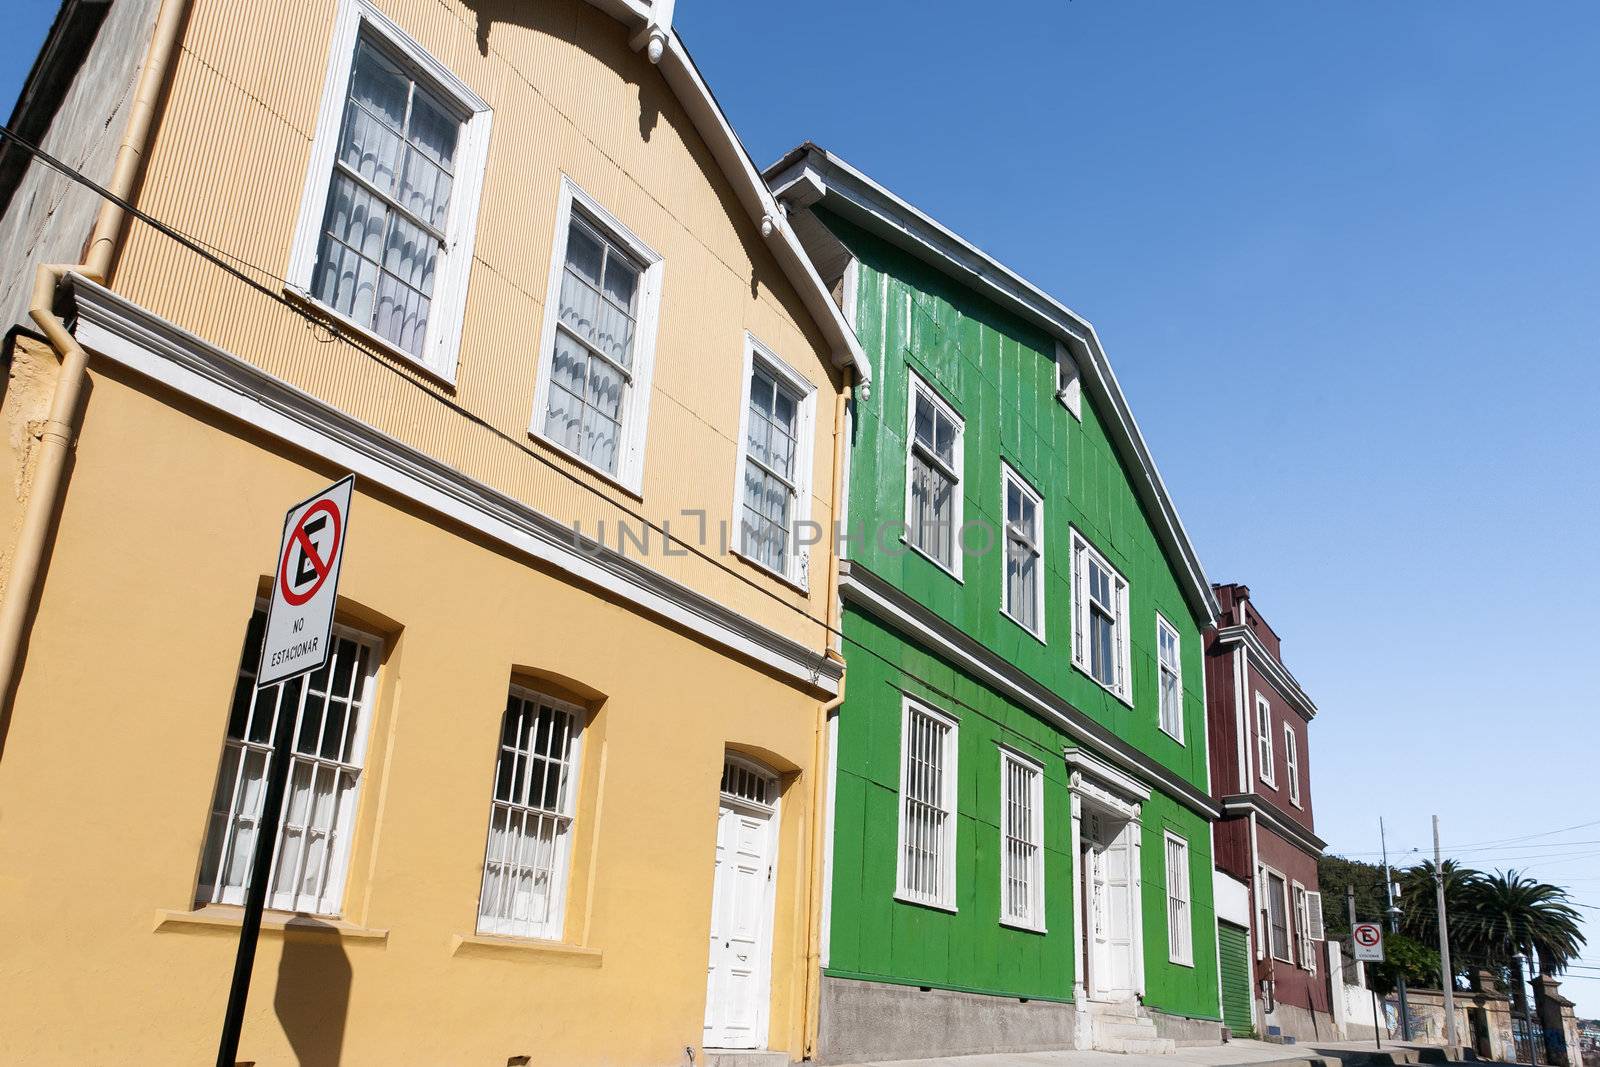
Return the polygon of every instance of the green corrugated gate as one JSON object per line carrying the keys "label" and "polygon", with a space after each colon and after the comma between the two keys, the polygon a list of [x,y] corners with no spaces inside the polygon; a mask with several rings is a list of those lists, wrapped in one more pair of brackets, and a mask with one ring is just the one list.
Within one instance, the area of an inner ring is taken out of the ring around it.
{"label": "green corrugated gate", "polygon": [[1222,1006],[1225,1025],[1236,1035],[1249,1037],[1253,1034],[1251,1018],[1251,992],[1248,935],[1246,929],[1224,922],[1218,922],[1221,975]]}

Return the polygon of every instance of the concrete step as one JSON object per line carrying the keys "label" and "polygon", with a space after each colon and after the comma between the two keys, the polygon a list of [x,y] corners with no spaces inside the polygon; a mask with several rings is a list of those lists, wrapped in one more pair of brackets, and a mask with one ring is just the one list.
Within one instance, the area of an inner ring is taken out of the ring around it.
{"label": "concrete step", "polygon": [[758,1050],[728,1050],[704,1049],[706,1067],[791,1067],[791,1061],[787,1053]]}
{"label": "concrete step", "polygon": [[1143,1039],[1158,1038],[1159,1034],[1154,1024],[1149,1020],[1122,1022],[1114,1022],[1097,1019],[1094,1026],[1094,1031],[1097,1036],[1134,1039]]}
{"label": "concrete step", "polygon": [[1119,1048],[1113,1049],[1103,1049],[1103,1051],[1113,1051],[1133,1055],[1173,1055],[1176,1051],[1175,1042],[1170,1039],[1162,1038],[1153,1038],[1142,1040],[1131,1039],[1121,1042]]}

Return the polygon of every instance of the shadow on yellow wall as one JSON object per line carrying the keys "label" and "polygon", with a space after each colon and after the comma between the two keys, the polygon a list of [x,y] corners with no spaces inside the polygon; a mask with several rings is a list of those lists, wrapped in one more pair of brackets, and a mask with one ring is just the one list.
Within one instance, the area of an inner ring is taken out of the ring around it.
{"label": "shadow on yellow wall", "polygon": [[340,1063],[350,996],[352,969],[337,929],[303,914],[297,917],[296,930],[286,931],[274,997],[274,1010],[300,1067],[336,1067]]}

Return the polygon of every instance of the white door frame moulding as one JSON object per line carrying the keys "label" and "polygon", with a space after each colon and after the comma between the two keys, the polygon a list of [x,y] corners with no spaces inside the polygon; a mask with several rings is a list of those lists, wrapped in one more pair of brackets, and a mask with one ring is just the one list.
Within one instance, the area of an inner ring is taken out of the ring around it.
{"label": "white door frame moulding", "polygon": [[788,679],[836,696],[843,667],[826,657],[822,645],[814,649],[762,625],[612,549],[580,542],[573,530],[552,517],[384,433],[211,344],[80,275],[69,274],[78,340],[85,348],[331,465],[386,489],[432,513],[463,524],[529,558],[536,559],[736,653],[766,665]]}

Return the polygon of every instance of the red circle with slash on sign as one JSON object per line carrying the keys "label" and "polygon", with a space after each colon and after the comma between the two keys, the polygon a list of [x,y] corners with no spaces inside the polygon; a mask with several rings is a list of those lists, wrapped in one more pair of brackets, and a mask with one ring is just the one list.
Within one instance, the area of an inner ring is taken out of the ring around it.
{"label": "red circle with slash on sign", "polygon": [[1364,946],[1369,947],[1377,945],[1381,939],[1381,929],[1374,924],[1362,924],[1355,927],[1354,936],[1356,941]]}
{"label": "red circle with slash on sign", "polygon": [[[342,530],[339,511],[330,500],[320,500],[307,509],[296,524],[287,541],[280,564],[278,577],[281,595],[289,605],[297,607],[303,605],[315,595],[327,579],[337,556]],[[302,592],[296,592],[290,585],[290,562],[297,547],[316,575],[310,586]],[[318,515],[326,515],[331,523],[332,535],[325,555],[319,553],[307,530],[308,522]]]}

